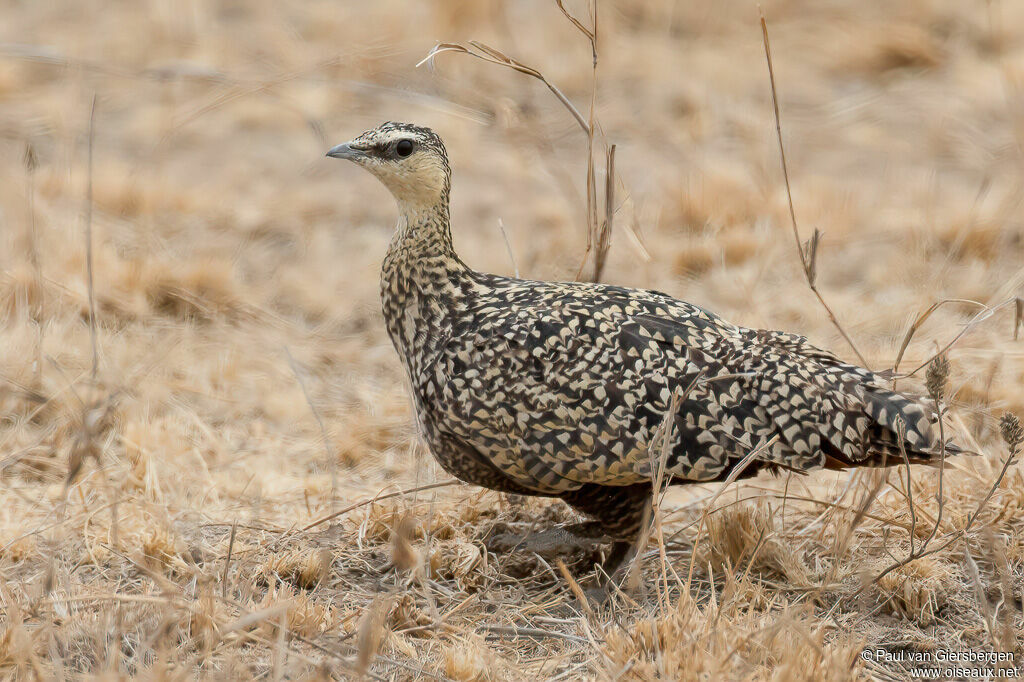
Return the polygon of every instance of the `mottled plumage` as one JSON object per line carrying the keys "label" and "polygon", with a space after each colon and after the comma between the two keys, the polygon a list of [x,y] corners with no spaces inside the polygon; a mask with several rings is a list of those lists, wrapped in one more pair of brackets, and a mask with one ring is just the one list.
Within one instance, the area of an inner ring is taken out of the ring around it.
{"label": "mottled plumage", "polygon": [[803,471],[902,462],[899,439],[911,461],[929,461],[937,447],[930,411],[920,401],[889,391],[880,375],[847,363],[793,334],[738,327],[701,308],[658,292],[598,284],[530,281],[475,272],[457,256],[452,246],[448,208],[450,173],[443,143],[430,129],[389,122],[330,152],[355,161],[381,178],[398,200],[400,219],[382,268],[381,291],[386,328],[407,370],[424,435],[436,459],[454,477],[496,490],[562,498],[596,520],[573,528],[577,534],[625,541],[637,533],[651,490],[650,445],[674,395],[692,386],[677,412],[666,467],[674,483],[722,480],[753,448],[775,437],[774,444],[743,473],[750,476],[763,468]]}

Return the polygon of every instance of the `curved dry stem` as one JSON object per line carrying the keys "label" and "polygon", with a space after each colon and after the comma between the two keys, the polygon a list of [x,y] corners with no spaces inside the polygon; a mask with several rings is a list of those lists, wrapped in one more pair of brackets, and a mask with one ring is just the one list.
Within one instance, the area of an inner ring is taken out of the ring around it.
{"label": "curved dry stem", "polygon": [[978,306],[984,308],[988,307],[984,304],[970,299],[952,298],[948,298],[934,303],[925,311],[918,316],[907,331],[896,357],[892,369],[894,373],[898,371],[898,367],[913,337],[924,323],[928,320],[933,313],[945,304],[954,303],[964,303]]}
{"label": "curved dry stem", "polygon": [[469,41],[469,47],[458,43],[438,43],[421,61],[416,64],[417,67],[430,62],[439,54],[446,52],[455,52],[468,55],[484,61],[511,69],[539,80],[546,85],[555,96],[568,110],[587,135],[591,135],[591,131],[585,118],[561,90],[547,79],[540,71],[504,54],[498,50],[478,41]]}
{"label": "curved dry stem", "polygon": [[[944,354],[954,346],[957,342],[977,325],[993,316],[999,310],[1015,303],[1015,299],[1008,299],[1001,303],[991,307],[981,304],[985,309],[976,314],[952,340],[914,369],[906,374],[898,375],[894,378],[907,378],[914,375],[926,367],[936,358]],[[973,301],[967,301],[971,303],[978,303]]]}

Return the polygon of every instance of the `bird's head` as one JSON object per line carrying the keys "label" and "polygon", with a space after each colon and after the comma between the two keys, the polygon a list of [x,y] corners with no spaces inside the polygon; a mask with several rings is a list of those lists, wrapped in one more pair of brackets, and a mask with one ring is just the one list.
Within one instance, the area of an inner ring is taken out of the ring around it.
{"label": "bird's head", "polygon": [[372,172],[391,192],[404,212],[415,212],[426,210],[446,203],[450,185],[450,170],[445,149],[439,137],[431,129],[404,123],[386,122],[348,142],[336,146],[326,153],[328,157],[347,159]]}

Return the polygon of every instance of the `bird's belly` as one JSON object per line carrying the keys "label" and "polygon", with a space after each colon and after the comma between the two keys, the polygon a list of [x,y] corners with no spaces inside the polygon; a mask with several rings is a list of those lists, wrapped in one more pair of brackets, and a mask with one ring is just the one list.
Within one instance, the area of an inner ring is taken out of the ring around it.
{"label": "bird's belly", "polygon": [[515,457],[509,453],[514,447],[508,433],[490,428],[479,409],[475,420],[463,411],[464,406],[454,406],[446,395],[434,382],[422,382],[414,389],[414,402],[424,438],[432,454],[445,471],[463,481],[495,490],[522,493],[540,493],[553,492],[544,489],[526,472],[515,465]]}

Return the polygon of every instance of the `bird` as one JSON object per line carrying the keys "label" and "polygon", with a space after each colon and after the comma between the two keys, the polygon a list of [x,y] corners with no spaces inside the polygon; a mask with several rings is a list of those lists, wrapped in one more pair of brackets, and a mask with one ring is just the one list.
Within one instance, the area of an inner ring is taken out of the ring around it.
{"label": "bird", "polygon": [[649,525],[656,469],[673,485],[751,477],[764,470],[775,473],[919,463],[933,464],[959,449],[936,438],[934,403],[889,388],[886,375],[846,362],[797,334],[740,327],[701,307],[661,292],[599,283],[535,281],[480,272],[467,265],[454,249],[450,220],[451,168],[442,138],[428,128],[406,123],[387,122],[327,151],[327,156],[352,161],[378,178],[397,200],[398,220],[381,268],[380,290],[385,328],[407,372],[418,422],[430,451],[444,470],[462,481],[505,493],[562,499],[586,519],[542,530],[531,537],[534,547],[579,546],[588,542],[609,545],[601,568],[605,577],[615,576]]}

